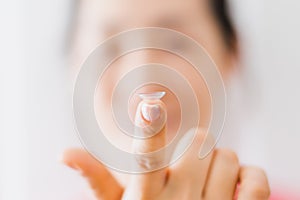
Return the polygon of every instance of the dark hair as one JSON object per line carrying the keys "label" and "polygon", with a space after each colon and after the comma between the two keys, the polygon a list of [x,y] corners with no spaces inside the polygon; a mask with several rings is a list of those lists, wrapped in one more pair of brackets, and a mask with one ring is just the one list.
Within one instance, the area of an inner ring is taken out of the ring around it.
{"label": "dark hair", "polygon": [[224,37],[224,41],[229,50],[236,52],[237,50],[237,38],[236,33],[229,15],[227,0],[208,0],[210,3],[211,8],[214,15],[216,19],[217,23],[219,23],[220,29],[221,27],[222,34]]}

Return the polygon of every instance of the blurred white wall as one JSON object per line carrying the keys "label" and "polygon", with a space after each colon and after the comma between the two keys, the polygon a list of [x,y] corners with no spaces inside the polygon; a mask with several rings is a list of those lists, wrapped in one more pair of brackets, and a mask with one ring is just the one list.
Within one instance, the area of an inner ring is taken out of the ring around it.
{"label": "blurred white wall", "polygon": [[[43,199],[77,199],[92,198],[85,182],[74,172],[62,165],[59,161],[59,156],[65,148],[72,146],[80,146],[74,130],[71,106],[71,95],[72,87],[68,69],[64,60],[64,51],[71,1],[43,1],[31,0],[25,1],[15,0],[1,3],[1,20],[7,24],[1,28],[1,65],[1,92],[0,96],[1,108],[1,125],[0,146],[1,151],[0,190],[1,200],[28,199],[32,200]],[[232,8],[241,39],[243,58],[243,71],[236,83],[241,84],[238,88],[232,87],[230,99],[234,102],[229,105],[229,119],[221,143],[225,146],[235,141],[237,145],[230,145],[239,151],[241,162],[257,164],[265,168],[270,178],[272,186],[277,187],[283,186],[295,191],[300,184],[300,160],[298,154],[300,150],[300,131],[299,122],[300,105],[299,79],[300,69],[299,53],[300,37],[300,11],[300,2],[296,1],[247,0],[243,1],[231,0]],[[236,118],[235,113],[241,114],[240,109],[247,107],[243,116],[244,121],[239,122],[237,129],[232,124]],[[236,137],[227,141],[232,135]],[[234,104],[239,101],[238,106]]]}
{"label": "blurred white wall", "polygon": [[300,88],[299,90],[300,81],[299,77],[300,71],[299,49],[300,43],[300,15],[299,11],[300,5],[300,1],[266,0],[262,1],[256,0],[252,0],[242,1],[232,0],[233,7],[233,11],[237,25],[240,31],[241,41],[243,56],[244,76],[243,77],[246,81],[245,91],[249,93],[250,103],[249,112],[254,109],[255,112],[250,121],[244,122],[250,127],[254,125],[255,128],[250,128],[247,134],[252,135],[250,141],[244,141],[247,145],[244,149],[254,162],[256,156],[267,171],[273,187],[280,188],[284,185],[292,190],[299,190],[300,180],[300,157],[297,155],[300,151],[300,129],[299,125],[300,119]]}
{"label": "blurred white wall", "polygon": [[1,106],[1,129],[0,142],[1,146],[0,173],[0,188],[1,200],[6,200],[71,199],[92,199],[92,195],[83,179],[79,178],[79,174],[69,169],[60,162],[60,156],[65,148],[80,145],[74,130],[71,106],[72,98],[71,94],[72,88],[68,68],[64,60],[65,47],[67,38],[66,31],[68,27],[70,1],[39,1],[35,0],[25,1],[16,0],[7,2],[1,2],[1,22],[6,25],[1,28],[1,92],[0,96]]}
{"label": "blurred white wall", "polygon": [[91,194],[87,187],[87,185],[80,175],[63,165],[60,161],[62,153],[67,147],[80,146],[74,127],[72,111],[72,90],[71,67],[67,65],[65,58],[67,54],[67,48],[70,32],[68,32],[69,28],[70,12],[72,8],[71,1],[45,1],[31,0],[22,2],[22,30],[23,35],[24,53],[26,61],[26,89],[25,104],[26,122],[28,134],[28,176],[28,199],[87,199],[91,199]]}
{"label": "blurred white wall", "polygon": [[[27,190],[26,186],[28,153],[26,148],[27,146],[27,137],[24,129],[25,125],[22,115],[23,113],[23,108],[19,101],[24,101],[24,79],[24,68],[20,67],[23,61],[22,57],[20,55],[20,41],[18,37],[20,30],[18,26],[18,20],[17,15],[20,11],[17,1],[13,0],[8,2],[0,6],[0,22],[1,26],[0,31],[0,199],[18,199],[22,199],[23,195],[26,195]],[[16,192],[16,188],[20,188],[20,192]]]}

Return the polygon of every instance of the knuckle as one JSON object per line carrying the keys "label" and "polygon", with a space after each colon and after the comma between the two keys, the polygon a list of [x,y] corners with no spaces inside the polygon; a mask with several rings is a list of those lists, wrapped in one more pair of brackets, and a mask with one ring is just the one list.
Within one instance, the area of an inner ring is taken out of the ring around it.
{"label": "knuckle", "polygon": [[227,149],[218,149],[217,153],[224,159],[233,164],[234,165],[240,166],[239,165],[239,160],[237,155],[234,151]]}
{"label": "knuckle", "polygon": [[264,170],[258,167],[250,166],[252,167],[244,167],[243,170],[248,174],[245,180],[244,179],[244,184],[246,192],[254,199],[268,199],[271,193],[270,187],[268,182],[266,174]]}
{"label": "knuckle", "polygon": [[265,171],[261,168],[254,166],[250,166],[252,167],[245,167],[248,168],[249,171],[252,171],[252,174],[255,174],[256,179],[256,183],[262,186],[266,186],[270,185],[268,183],[268,179]]}
{"label": "knuckle", "polygon": [[165,161],[162,156],[156,156],[149,154],[151,155],[143,154],[145,155],[141,155],[137,154],[136,156],[135,154],[135,158],[139,166],[143,169],[151,170],[156,169],[156,168],[165,164]]}
{"label": "knuckle", "polygon": [[260,184],[252,184],[252,186],[249,186],[248,190],[251,195],[249,195],[255,199],[267,199],[270,195],[270,190],[268,186]]}
{"label": "knuckle", "polygon": [[265,179],[266,181],[267,177],[266,179],[267,176],[265,170],[262,169],[262,168],[254,166],[249,167],[250,169],[260,176],[260,177]]}

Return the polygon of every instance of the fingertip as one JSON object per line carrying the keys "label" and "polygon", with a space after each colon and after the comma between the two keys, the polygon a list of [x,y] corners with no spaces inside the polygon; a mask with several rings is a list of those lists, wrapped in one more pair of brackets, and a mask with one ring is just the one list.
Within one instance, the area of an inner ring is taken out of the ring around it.
{"label": "fingertip", "polygon": [[136,120],[136,125],[143,127],[146,126],[155,126],[158,124],[163,125],[164,123],[165,125],[167,112],[165,104],[161,101],[159,100],[155,100],[157,101],[143,101],[139,104],[135,118]]}
{"label": "fingertip", "polygon": [[144,119],[146,121],[151,123],[152,122],[156,120],[160,117],[161,113],[161,107],[159,105],[155,104],[153,105],[145,103],[142,103],[141,108],[141,115],[142,119]]}
{"label": "fingertip", "polygon": [[64,151],[63,154],[61,161],[63,163],[69,167],[76,170],[82,170],[83,166],[82,164],[88,155],[88,154],[85,150],[78,148],[71,148]]}
{"label": "fingertip", "polygon": [[73,164],[72,166],[74,159],[73,157],[74,153],[74,149],[68,149],[64,151],[60,160],[62,163],[72,168],[73,168]]}

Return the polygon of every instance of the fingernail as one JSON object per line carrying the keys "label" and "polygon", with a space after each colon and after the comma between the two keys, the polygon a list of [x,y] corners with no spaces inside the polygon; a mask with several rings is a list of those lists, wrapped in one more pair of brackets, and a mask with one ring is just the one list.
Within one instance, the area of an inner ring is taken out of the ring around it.
{"label": "fingernail", "polygon": [[144,103],[143,105],[142,103],[141,112],[144,119],[150,122],[152,122],[159,118],[160,114],[161,114],[161,110],[159,105],[153,105],[146,103]]}

